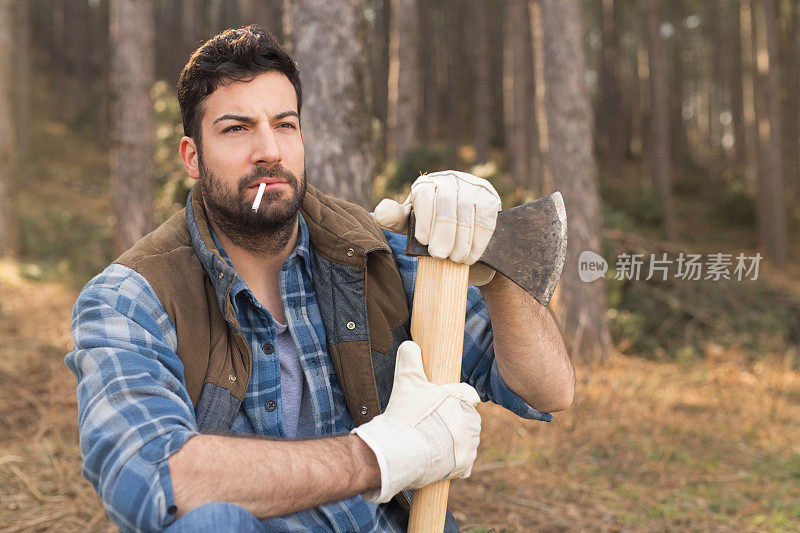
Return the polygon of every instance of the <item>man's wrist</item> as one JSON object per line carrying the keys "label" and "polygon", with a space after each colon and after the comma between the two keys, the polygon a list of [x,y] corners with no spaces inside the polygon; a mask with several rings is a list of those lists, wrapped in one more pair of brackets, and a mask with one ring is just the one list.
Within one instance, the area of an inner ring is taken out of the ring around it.
{"label": "man's wrist", "polygon": [[373,451],[359,435],[355,434],[348,437],[353,455],[358,466],[355,475],[357,476],[356,483],[360,492],[364,492],[375,489],[381,488],[381,473],[377,457]]}

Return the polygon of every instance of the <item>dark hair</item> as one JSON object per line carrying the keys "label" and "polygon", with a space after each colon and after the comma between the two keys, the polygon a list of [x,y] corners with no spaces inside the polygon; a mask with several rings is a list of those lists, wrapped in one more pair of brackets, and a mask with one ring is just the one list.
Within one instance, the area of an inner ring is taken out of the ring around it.
{"label": "dark hair", "polygon": [[194,52],[181,72],[177,86],[177,94],[183,122],[184,134],[194,139],[199,148],[201,140],[201,125],[203,114],[201,107],[203,100],[219,86],[235,81],[248,81],[267,71],[277,71],[285,75],[295,88],[297,99],[297,110],[299,115],[302,102],[302,89],[297,66],[275,37],[268,30],[256,25],[250,25],[243,28],[226,30],[208,40]]}

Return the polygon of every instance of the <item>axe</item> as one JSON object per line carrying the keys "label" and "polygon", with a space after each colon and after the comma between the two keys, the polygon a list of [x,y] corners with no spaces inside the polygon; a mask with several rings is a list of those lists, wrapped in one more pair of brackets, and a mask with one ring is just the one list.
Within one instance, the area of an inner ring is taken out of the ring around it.
{"label": "axe", "polygon": [[[479,261],[515,282],[543,305],[547,305],[559,280],[565,257],[567,242],[566,212],[560,191],[538,200],[498,213],[495,231],[483,255]],[[411,321],[411,337],[421,347],[424,371],[431,382],[439,384],[460,382],[469,266],[428,256],[426,247],[414,239],[414,217],[412,211],[406,253],[419,257]],[[449,486],[446,480],[415,490],[411,506],[408,531],[412,533],[442,532],[444,527]]]}

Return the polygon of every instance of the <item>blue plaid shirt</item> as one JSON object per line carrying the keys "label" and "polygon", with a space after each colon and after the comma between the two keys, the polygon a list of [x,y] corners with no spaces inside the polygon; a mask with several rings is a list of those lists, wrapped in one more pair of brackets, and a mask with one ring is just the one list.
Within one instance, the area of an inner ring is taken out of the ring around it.
{"label": "blue plaid shirt", "polygon": [[[95,487],[107,510],[123,531],[159,531],[174,521],[174,500],[167,458],[198,432],[194,411],[183,376],[175,328],[150,285],[139,273],[114,263],[89,282],[79,296],[72,314],[73,351],[66,356],[66,363],[77,376],[80,438],[84,477]],[[355,426],[327,351],[326,336],[312,283],[309,234],[302,216],[297,246],[280,271],[280,290],[287,321],[312,398],[316,436],[347,434]],[[262,347],[275,342],[276,332],[270,316],[239,276],[231,289],[236,313],[253,357],[252,373],[246,394],[231,431],[285,438],[278,354]],[[476,388],[483,401],[492,400],[524,418],[549,421],[551,417],[530,407],[503,382],[494,359],[491,327],[486,306],[478,290],[471,286],[468,292],[462,379]],[[402,531],[407,515],[396,503],[376,505],[356,496],[262,522],[271,531]],[[399,269],[410,307],[412,300],[417,261],[405,254],[405,236],[385,232]],[[215,242],[224,259],[233,266],[216,238]],[[264,407],[270,399],[278,404],[272,411]]]}

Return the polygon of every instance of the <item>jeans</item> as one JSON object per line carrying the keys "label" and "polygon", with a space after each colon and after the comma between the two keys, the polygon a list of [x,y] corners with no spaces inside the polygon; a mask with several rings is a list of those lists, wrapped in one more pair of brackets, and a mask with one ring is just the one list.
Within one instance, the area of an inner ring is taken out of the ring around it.
{"label": "jeans", "polygon": [[169,533],[214,533],[226,531],[245,533],[264,533],[266,530],[255,516],[240,506],[227,502],[214,502],[195,508],[169,526],[165,531]]}
{"label": "jeans", "polygon": [[[166,529],[164,533],[215,533],[225,531],[241,533],[265,533],[266,529],[254,515],[240,506],[227,502],[213,502],[194,509],[179,519]],[[453,516],[448,509],[444,529],[444,533],[455,533],[459,532],[459,527]]]}

